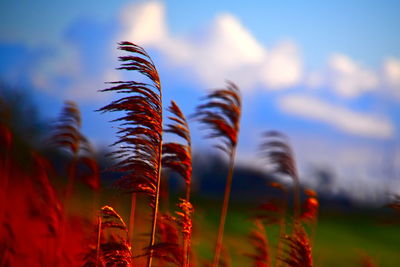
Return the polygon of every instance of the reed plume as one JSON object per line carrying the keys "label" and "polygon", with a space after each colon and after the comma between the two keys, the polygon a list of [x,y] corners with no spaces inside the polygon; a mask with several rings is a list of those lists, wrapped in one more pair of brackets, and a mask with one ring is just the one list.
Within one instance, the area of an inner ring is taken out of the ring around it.
{"label": "reed plume", "polygon": [[98,223],[98,233],[96,250],[96,254],[91,251],[86,256],[85,262],[84,266],[93,266],[94,255],[96,255],[96,266],[132,266],[132,259],[131,246],[128,239],[128,229],[122,217],[110,206],[103,206],[100,211]]}
{"label": "reed plume", "polygon": [[76,103],[72,101],[65,101],[64,106],[58,119],[55,123],[53,132],[50,141],[50,143],[67,151],[73,155],[77,155],[80,146],[80,142],[82,137],[80,133],[81,124],[82,124],[80,111]]}
{"label": "reed plume", "polygon": [[246,254],[246,256],[253,260],[253,266],[256,267],[268,267],[272,266],[270,262],[271,262],[271,260],[269,250],[269,246],[266,231],[264,226],[260,220],[255,220],[254,225],[255,223],[255,228],[249,235],[249,240],[252,246],[255,250],[255,253],[250,254],[250,253]]}
{"label": "reed plume", "polygon": [[34,202],[38,202],[37,209],[39,217],[48,225],[48,229],[50,234],[54,236],[58,234],[59,225],[61,221],[62,217],[62,213],[63,209],[62,204],[57,195],[56,191],[52,185],[49,179],[49,173],[51,172],[52,168],[51,164],[44,158],[38,154],[32,151],[32,155],[34,162],[35,168],[33,178],[34,185],[37,192],[37,196],[34,200]]}
{"label": "reed plume", "polygon": [[286,252],[286,257],[281,260],[287,264],[291,267],[313,267],[312,252],[311,245],[306,232],[303,227],[297,224],[294,229],[293,234],[289,236],[285,236],[285,241],[289,249]]}
{"label": "reed plume", "polygon": [[181,231],[183,235],[183,265],[184,267],[188,267],[189,266],[191,251],[191,243],[192,231],[193,221],[192,221],[194,209],[190,201],[181,198],[179,204],[178,202],[178,206],[180,210],[176,211],[176,214],[178,217],[177,221],[181,228]]}
{"label": "reed plume", "polygon": [[296,164],[293,153],[291,148],[288,144],[287,137],[281,133],[274,131],[269,131],[264,134],[264,139],[261,145],[261,149],[262,155],[266,158],[268,163],[274,170],[274,172],[282,174],[287,175],[293,179],[294,185],[294,218],[297,219],[300,215],[300,187]]}
{"label": "reed plume", "polygon": [[80,130],[82,123],[81,119],[81,115],[78,107],[74,102],[70,101],[66,101],[57,122],[55,124],[53,133],[51,137],[50,141],[53,145],[62,149],[68,153],[72,154],[72,159],[69,165],[68,170],[68,181],[67,186],[65,192],[65,199],[67,199],[72,193],[75,181],[76,163],[78,159],[78,153],[80,145],[81,137]]}
{"label": "reed plume", "polygon": [[[153,246],[155,242],[156,225],[159,205],[159,195],[161,168],[162,144],[162,94],[159,76],[155,66],[151,59],[145,50],[139,46],[129,42],[122,42],[118,45],[120,50],[131,53],[131,55],[119,57],[122,66],[117,69],[137,71],[147,77],[150,82],[120,81],[110,83],[115,86],[100,91],[105,92],[110,91],[129,95],[117,100],[99,110],[102,112],[124,112],[125,114],[113,122],[120,122],[120,127],[118,133],[120,139],[112,145],[120,147],[111,155],[119,162],[114,167],[115,171],[122,172],[126,174],[117,181],[117,186],[123,190],[132,194],[132,201],[136,193],[143,193],[150,196],[151,200],[150,204],[153,210],[152,219],[152,225],[149,248]],[[150,253],[147,266],[151,266],[152,260],[152,253]],[[130,221],[134,220],[133,219],[132,211]],[[134,210],[133,206],[130,210]]]}
{"label": "reed plume", "polygon": [[159,242],[157,242],[154,246],[146,248],[147,252],[144,254],[135,257],[138,257],[152,253],[153,253],[153,257],[160,259],[160,267],[164,261],[178,266],[183,266],[184,262],[183,257],[184,255],[182,247],[180,244],[179,231],[177,225],[177,219],[174,217],[167,214],[161,214],[158,217],[158,222],[157,234]]}
{"label": "reed plume", "polygon": [[227,87],[224,89],[219,89],[212,92],[205,97],[206,103],[198,106],[194,117],[209,128],[211,132],[207,137],[210,138],[219,138],[223,144],[218,144],[215,146],[227,154],[230,162],[225,189],[220,221],[218,231],[215,252],[213,262],[213,267],[218,266],[222,245],[224,229],[229,201],[232,182],[234,164],[239,130],[239,125],[241,113],[241,98],[239,89],[233,82],[227,82]]}
{"label": "reed plume", "polygon": [[[184,199],[180,199],[178,206],[181,209],[176,212],[177,217],[166,214],[162,214],[158,219],[158,242],[152,247],[147,248],[148,252],[143,255],[148,255],[152,250],[154,257],[159,258],[159,259],[179,266],[189,266],[188,249],[185,245],[189,245],[190,250],[190,241],[192,230],[192,218],[193,208],[190,202],[189,202]],[[183,241],[183,247],[180,240],[179,231],[184,235],[182,237]]]}
{"label": "reed plume", "polygon": [[192,174],[192,161],[191,140],[189,127],[186,119],[179,107],[173,100],[168,109],[172,116],[168,117],[173,123],[167,124],[164,131],[171,133],[180,137],[185,141],[185,144],[172,142],[163,144],[163,154],[162,161],[163,167],[169,168],[179,174],[185,180],[185,199],[181,199],[178,206],[181,210],[177,212],[179,225],[182,227],[183,239],[184,244],[183,245],[184,250],[183,255],[183,266],[189,266],[190,246],[192,230],[192,219],[193,207],[190,202],[190,190]]}
{"label": "reed plume", "polygon": [[[286,228],[286,217],[288,198],[288,191],[286,187],[280,183],[276,182],[272,182],[268,185],[280,191],[284,195],[280,198],[272,198],[267,201],[259,206],[256,211],[256,215],[254,217],[258,220],[262,220],[262,222],[268,225],[275,224],[279,224],[279,239],[276,250],[276,258],[282,257],[283,251],[283,238],[285,234]],[[275,261],[275,266],[280,266],[280,261]]]}
{"label": "reed plume", "polygon": [[284,200],[272,198],[266,202],[258,206],[257,208],[255,217],[258,219],[263,220],[266,224],[270,225],[271,224],[276,224],[280,223],[283,218],[284,220],[285,212],[285,202]]}
{"label": "reed plume", "polygon": [[77,173],[77,168],[79,161],[86,166],[92,171],[93,175],[83,177],[82,181],[94,190],[99,190],[100,182],[97,163],[94,159],[94,151],[89,141],[81,132],[82,121],[80,111],[76,103],[72,101],[65,101],[64,106],[58,119],[55,123],[53,129],[51,136],[49,140],[50,145],[54,146],[63,150],[72,156],[72,159],[69,165],[68,172],[68,182],[65,195],[67,199],[72,193]]}
{"label": "reed plume", "polygon": [[190,199],[190,189],[192,174],[192,158],[191,143],[190,132],[188,124],[186,119],[179,107],[173,100],[167,110],[173,114],[167,118],[174,122],[171,124],[167,124],[164,130],[164,132],[172,133],[182,138],[185,142],[185,144],[178,143],[172,142],[163,144],[163,152],[162,161],[163,167],[169,168],[176,172],[184,179],[186,191],[185,195],[188,202]]}

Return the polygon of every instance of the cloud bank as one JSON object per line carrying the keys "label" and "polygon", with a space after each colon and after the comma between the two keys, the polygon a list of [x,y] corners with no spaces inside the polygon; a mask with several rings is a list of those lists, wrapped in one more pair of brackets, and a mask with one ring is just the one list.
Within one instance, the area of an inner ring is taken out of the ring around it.
{"label": "cloud bank", "polygon": [[282,41],[273,47],[267,47],[258,41],[254,35],[232,14],[224,13],[218,14],[204,31],[200,38],[188,36],[178,36],[171,33],[167,24],[164,4],[156,1],[132,4],[126,7],[121,15],[122,30],[117,40],[129,40],[160,51],[170,65],[176,67],[184,69],[204,85],[208,87],[213,87],[220,84],[226,79],[233,79],[246,91],[250,91],[255,88],[262,88],[268,90],[279,90],[298,87],[323,88],[331,89],[338,96],[351,99],[356,98],[366,93],[392,94],[394,93],[400,97],[400,60],[395,58],[384,60],[380,68],[372,69],[365,66],[348,56],[341,53],[334,53],[328,58],[325,66],[318,71],[310,71],[305,69],[300,49],[293,41]]}
{"label": "cloud bank", "polygon": [[294,86],[300,82],[303,70],[302,62],[298,48],[293,42],[288,41],[282,42],[271,48],[264,47],[241,22],[233,15],[226,13],[219,14],[211,23],[201,40],[195,38],[175,36],[169,32],[166,22],[165,6],[159,2],[150,2],[148,3],[134,4],[125,9],[121,17],[123,28],[121,34],[118,38],[122,40],[129,40],[162,52],[170,64],[187,70],[206,86],[214,86],[220,84],[226,79],[233,79],[244,88],[250,89],[258,86],[262,86],[272,89],[282,89]]}
{"label": "cloud bank", "polygon": [[350,134],[368,137],[381,138],[388,138],[393,136],[395,130],[391,121],[381,116],[353,111],[344,107],[337,106],[323,101],[317,98],[304,95],[296,95],[292,94],[281,98],[278,104],[281,110],[287,113],[309,119],[320,121],[332,125],[338,129]]}
{"label": "cloud bank", "polygon": [[[325,65],[319,69],[311,71],[306,69],[300,49],[296,43],[288,40],[279,42],[270,48],[259,42],[252,32],[233,15],[228,13],[220,13],[198,34],[194,36],[186,35],[182,36],[172,33],[167,23],[167,16],[164,3],[155,1],[131,4],[124,7],[119,15],[120,23],[117,27],[111,23],[101,23],[84,20],[74,22],[64,37],[61,47],[56,48],[55,53],[39,60],[29,72],[31,83],[37,88],[59,97],[90,101],[101,100],[106,94],[99,94],[97,90],[105,87],[104,82],[123,79],[122,74],[112,69],[117,65],[115,43],[121,40],[128,40],[157,51],[165,61],[169,72],[181,75],[188,75],[190,82],[195,81],[203,87],[208,88],[222,85],[225,79],[233,80],[240,86],[245,94],[258,90],[280,91],[289,90],[306,90],[311,93],[315,90],[329,90],[336,96],[352,101],[365,94],[374,94],[400,99],[400,60],[394,57],[385,59],[380,67],[376,69],[370,68],[342,53],[334,53],[329,56]],[[280,96],[279,105],[283,112],[330,124],[336,128],[349,134],[381,138],[388,138],[394,135],[394,125],[389,119],[374,115],[352,111],[348,108],[335,106],[317,99],[298,95]]]}
{"label": "cloud bank", "polygon": [[[310,71],[305,69],[300,50],[293,41],[283,41],[272,47],[267,47],[258,41],[254,35],[233,14],[223,13],[219,14],[202,33],[200,37],[178,36],[171,33],[167,24],[164,4],[160,2],[146,2],[132,5],[125,8],[121,16],[122,30],[118,40],[128,40],[159,51],[169,65],[175,68],[184,70],[186,75],[193,75],[204,87],[214,87],[220,85],[226,78],[235,81],[242,89],[245,94],[255,89],[274,90],[280,90],[302,88],[316,88],[328,90],[339,97],[352,100],[369,93],[387,94],[400,93],[400,61],[394,58],[384,61],[382,68],[375,70],[367,67],[348,56],[340,53],[334,53],[328,58],[325,66],[317,71]],[[353,111],[347,108],[333,105],[325,102],[317,98],[313,98],[302,95],[290,95],[279,98],[279,106],[283,112],[294,115],[329,124],[341,131],[354,135],[378,138],[389,138],[393,136],[395,130],[392,122],[388,119],[381,116]]]}

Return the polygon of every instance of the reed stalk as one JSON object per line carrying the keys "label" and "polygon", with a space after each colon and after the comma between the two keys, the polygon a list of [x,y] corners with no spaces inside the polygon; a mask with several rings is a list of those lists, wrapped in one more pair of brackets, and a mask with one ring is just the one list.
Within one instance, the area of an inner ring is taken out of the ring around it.
{"label": "reed stalk", "polygon": [[135,215],[136,205],[137,195],[136,193],[132,193],[131,196],[131,205],[129,221],[129,225],[128,229],[129,235],[129,240],[132,245],[133,243],[134,232],[135,220]]}
{"label": "reed stalk", "polygon": [[219,260],[222,248],[223,237],[227,214],[230,196],[233,177],[234,163],[235,162],[236,146],[234,146],[231,152],[229,165],[229,169],[225,186],[225,189],[223,203],[222,207],[220,220],[218,229],[217,238],[212,267],[217,267],[219,263]]}
{"label": "reed stalk", "polygon": [[[149,245],[150,249],[150,254],[148,260],[147,266],[150,267],[152,266],[153,255],[153,251],[152,247],[154,246],[155,242],[156,228],[157,224],[157,220],[159,208],[160,187],[161,181],[161,171],[162,163],[161,165],[162,156],[162,152],[161,154],[162,148],[162,139],[159,144],[158,163],[159,161],[158,170],[158,175],[156,187],[154,208],[152,226],[150,241]],[[161,124],[162,126],[162,121]]]}
{"label": "reed stalk", "polygon": [[221,144],[217,144],[216,147],[226,153],[229,159],[228,172],[225,188],[224,197],[218,230],[213,262],[212,266],[214,267],[218,266],[222,245],[223,236],[229,201],[231,189],[236,150],[238,140],[239,128],[241,113],[241,98],[239,89],[233,82],[227,82],[227,87],[223,89],[218,89],[208,94],[205,98],[208,101],[197,107],[194,117],[203,124],[207,126],[211,132],[207,137],[212,138],[218,137],[222,140]]}

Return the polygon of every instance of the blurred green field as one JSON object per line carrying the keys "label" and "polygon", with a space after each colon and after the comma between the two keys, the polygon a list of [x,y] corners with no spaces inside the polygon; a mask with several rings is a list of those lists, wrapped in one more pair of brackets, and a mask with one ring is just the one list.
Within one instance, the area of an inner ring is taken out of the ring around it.
{"label": "blurred green field", "polygon": [[[400,267],[400,225],[383,223],[389,216],[378,212],[340,213],[323,213],[319,218],[315,233],[313,250],[314,266],[319,267],[342,267],[367,266],[360,263],[363,256],[368,255],[373,259],[377,266],[384,267]],[[222,254],[230,262],[232,267],[243,267],[252,266],[251,261],[244,254],[253,252],[247,236],[253,227],[251,217],[257,205],[231,203],[228,214],[224,238],[224,245],[227,251]],[[204,262],[212,259],[218,224],[221,202],[194,198],[195,214],[192,245],[195,251],[197,266],[202,266]],[[134,242],[132,247],[134,255],[139,255],[148,242],[148,233],[150,225],[150,208],[146,206],[147,198],[139,198],[135,222],[136,227]],[[123,217],[127,221],[129,217],[130,196],[111,190],[101,196],[98,205],[111,204]],[[89,205],[91,194],[79,194],[82,199],[76,198],[72,205],[80,216],[87,216],[93,213],[93,206]],[[274,257],[279,234],[277,226],[267,226],[267,231],[272,257]],[[177,197],[170,196],[170,201],[162,200],[162,210],[173,209]]]}
{"label": "blurred green field", "polygon": [[[366,214],[338,214],[321,216],[316,229],[313,250],[315,266],[333,267],[342,266],[362,266],[360,262],[361,258],[366,255],[370,256],[378,266],[392,267],[396,267],[400,266],[400,226],[383,224],[382,217],[377,217]],[[243,255],[253,251],[247,239],[247,235],[253,227],[252,222],[249,218],[251,214],[251,207],[247,208],[242,206],[232,205],[228,215],[224,243],[229,252],[229,255],[232,266],[251,266],[251,262]],[[217,205],[210,205],[209,207],[197,210],[194,245],[200,257],[211,259],[214,243],[219,211]],[[276,226],[269,226],[267,230],[272,254],[274,255],[277,244],[278,230]]]}

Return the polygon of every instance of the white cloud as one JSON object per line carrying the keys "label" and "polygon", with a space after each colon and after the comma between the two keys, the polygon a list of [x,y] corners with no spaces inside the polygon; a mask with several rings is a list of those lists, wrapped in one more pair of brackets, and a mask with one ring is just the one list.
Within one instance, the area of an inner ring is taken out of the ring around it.
{"label": "white cloud", "polygon": [[390,58],[384,61],[383,72],[384,78],[386,85],[392,93],[398,97],[400,97],[400,59],[392,58]]}
{"label": "white cloud", "polygon": [[387,79],[388,83],[394,86],[400,87],[400,60],[395,58],[390,58],[385,61],[384,66],[385,75]]}
{"label": "white cloud", "polygon": [[297,46],[291,42],[283,42],[270,49],[260,44],[248,29],[233,15],[226,13],[219,14],[205,31],[205,34],[201,40],[185,37],[176,36],[170,33],[166,24],[164,3],[156,2],[145,2],[147,3],[134,4],[126,8],[122,15],[121,21],[124,29],[118,39],[131,41],[161,51],[171,65],[188,70],[207,86],[216,86],[226,79],[230,79],[236,82],[244,89],[250,89],[258,85],[272,89],[280,89],[290,87],[299,83],[302,75],[302,63]]}
{"label": "white cloud", "polygon": [[366,93],[373,93],[377,95],[395,96],[400,100],[400,59],[392,57],[383,61],[381,66],[375,70],[364,66],[348,56],[343,54],[331,54],[325,67],[318,70],[305,72],[303,76],[303,84],[309,88],[313,89],[318,88],[325,88],[333,90],[339,96],[349,99],[354,99]]}
{"label": "white cloud", "polygon": [[157,42],[164,41],[168,38],[167,35],[167,31],[165,23],[165,12],[164,7],[161,3],[157,2],[149,2],[145,4],[135,4],[123,9],[121,16],[121,22],[123,27],[122,32],[121,39],[117,41],[124,40],[134,40],[134,42],[145,44],[157,44]]}
{"label": "white cloud", "polygon": [[207,46],[212,57],[218,57],[224,67],[228,68],[231,66],[239,66],[245,64],[257,64],[262,62],[262,59],[265,55],[265,50],[252,35],[233,15],[227,14],[220,14],[214,22],[213,29],[210,35]]}
{"label": "white cloud", "polygon": [[365,68],[356,62],[352,59],[345,55],[339,54],[335,54],[330,57],[328,65],[330,78],[330,82],[333,87],[338,94],[345,97],[351,98],[356,97],[366,92],[376,90],[379,84],[378,75],[373,71]]}
{"label": "white cloud", "polygon": [[122,30],[116,41],[127,40],[161,52],[169,66],[185,71],[185,75],[191,75],[208,87],[214,87],[220,84],[226,79],[233,80],[245,91],[249,91],[257,86],[271,90],[280,90],[302,85],[312,88],[318,88],[322,87],[331,89],[338,95],[345,98],[356,98],[368,92],[384,93],[385,88],[389,88],[391,92],[398,92],[400,85],[400,60],[390,59],[384,62],[383,78],[381,73],[365,66],[346,55],[337,53],[330,56],[325,67],[314,71],[305,71],[301,54],[297,45],[290,41],[282,41],[273,47],[267,47],[259,42],[249,29],[244,26],[234,15],[227,13],[218,14],[208,27],[203,29],[201,37],[185,36],[179,36],[171,32],[167,24],[165,7],[164,3],[155,1],[132,4],[126,7],[121,14],[121,20]]}
{"label": "white cloud", "polygon": [[279,99],[279,105],[280,109],[287,113],[306,118],[323,122],[331,125],[344,132],[355,135],[368,137],[383,138],[389,138],[393,136],[394,132],[394,127],[392,123],[389,119],[376,115],[353,111],[344,107],[336,106],[332,104],[324,102],[316,98],[303,95],[289,95]]}
{"label": "white cloud", "polygon": [[[365,67],[348,56],[341,54],[334,54],[330,56],[325,67],[314,71],[305,71],[301,54],[297,45],[290,41],[282,41],[271,47],[267,47],[261,43],[257,39],[234,15],[226,13],[219,14],[203,29],[202,34],[195,36],[179,36],[171,32],[167,24],[165,4],[157,1],[149,1],[126,6],[120,14],[121,30],[115,41],[127,40],[158,51],[163,57],[168,67],[172,68],[191,79],[197,80],[207,87],[215,87],[221,85],[226,79],[234,81],[246,92],[250,91],[255,88],[264,88],[268,90],[282,90],[299,86],[305,86],[309,88],[322,88],[332,89],[337,94],[345,98],[355,98],[367,92],[400,96],[400,60],[396,58],[390,58],[385,61],[380,72]],[[102,98],[96,91],[99,86],[103,87],[102,81],[108,80],[106,76],[114,65],[110,64],[110,69],[99,70],[95,75],[87,75],[90,71],[83,69],[84,64],[77,48],[68,44],[63,44],[60,49],[62,55],[44,59],[32,72],[32,81],[34,85],[43,90],[50,92],[59,87],[60,80],[70,80],[60,89],[67,95],[85,99]],[[110,47],[111,55],[106,55],[115,59],[117,55],[117,50]],[[56,93],[61,94],[59,89]]]}
{"label": "white cloud", "polygon": [[312,89],[318,88],[322,86],[324,84],[326,77],[325,77],[318,71],[311,71],[307,73],[306,72],[304,79],[304,84],[308,87]]}
{"label": "white cloud", "polygon": [[302,62],[297,48],[295,44],[290,42],[285,42],[269,52],[261,69],[261,76],[260,78],[268,87],[277,89],[294,86],[299,83],[299,82],[302,77]]}

